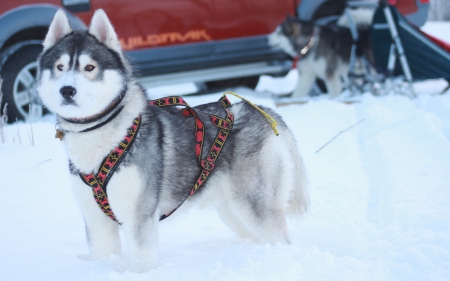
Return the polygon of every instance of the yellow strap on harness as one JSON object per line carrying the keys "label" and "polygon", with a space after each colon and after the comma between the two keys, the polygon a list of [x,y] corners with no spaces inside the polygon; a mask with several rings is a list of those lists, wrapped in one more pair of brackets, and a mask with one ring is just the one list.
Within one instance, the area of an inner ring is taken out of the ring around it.
{"label": "yellow strap on harness", "polygon": [[232,95],[248,103],[249,104],[261,113],[266,119],[271,126],[272,129],[277,136],[279,135],[277,128],[276,129],[277,123],[273,117],[272,117],[264,111],[257,106],[255,105],[251,102],[235,93],[230,91],[228,91],[224,93],[223,96],[225,96],[228,94]]}

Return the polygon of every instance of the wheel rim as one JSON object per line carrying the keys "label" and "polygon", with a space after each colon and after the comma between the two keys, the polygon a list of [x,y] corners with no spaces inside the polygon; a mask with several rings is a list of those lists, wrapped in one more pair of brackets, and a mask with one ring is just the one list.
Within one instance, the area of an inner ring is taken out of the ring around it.
{"label": "wheel rim", "polygon": [[31,62],[21,69],[16,78],[14,82],[13,92],[13,96],[15,104],[20,114],[26,119],[36,120],[43,115],[43,107],[41,102],[37,94],[36,89],[37,62]]}

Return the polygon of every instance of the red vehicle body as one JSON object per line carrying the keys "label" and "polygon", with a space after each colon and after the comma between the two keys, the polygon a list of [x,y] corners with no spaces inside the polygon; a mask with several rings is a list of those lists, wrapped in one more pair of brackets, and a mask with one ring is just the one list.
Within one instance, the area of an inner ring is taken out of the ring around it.
{"label": "red vehicle body", "polygon": [[[16,0],[0,2],[0,75],[3,79],[4,102],[8,102],[9,120],[22,119],[29,115],[42,115],[43,111],[34,89],[34,82],[36,74],[36,58],[42,49],[41,44],[55,13],[60,7],[64,8],[74,29],[86,28],[95,10],[103,8],[113,24],[126,53],[137,72],[142,78],[141,82],[154,85],[188,81],[203,82],[209,87],[246,85],[255,88],[260,75],[266,74],[279,76],[284,75],[290,70],[292,62],[288,55],[269,46],[266,38],[285,18],[287,14],[294,15],[301,0],[153,0],[149,1],[97,0]],[[395,0],[400,9],[413,10],[419,0]]]}
{"label": "red vehicle body", "polygon": [[[188,1],[184,0],[134,1],[107,0],[73,1],[47,0],[43,1],[19,0],[15,1],[1,1],[0,6],[0,15],[8,11],[12,11],[25,5],[36,4],[34,5],[48,4],[62,6],[81,20],[87,27],[93,14],[96,9],[104,9],[114,26],[119,36],[125,50],[132,50],[158,46],[173,45],[186,43],[227,39],[267,34],[272,32],[279,23],[283,21],[287,14],[293,15],[300,0],[288,0],[266,1],[262,5],[260,1],[250,0],[206,0]],[[63,4],[72,2],[81,4],[69,5]]]}
{"label": "red vehicle body", "polygon": [[[87,27],[95,10],[100,8],[104,9],[113,24],[125,51],[138,75],[148,77],[144,84],[160,84],[186,81],[205,82],[210,87],[234,85],[244,85],[255,87],[259,76],[263,74],[276,75],[284,75],[289,71],[291,63],[288,56],[280,51],[272,49],[267,43],[265,35],[271,33],[287,14],[294,15],[300,0],[267,0],[263,4],[255,0],[170,0],[134,1],[110,0],[16,0],[18,1],[0,1],[0,69],[4,82],[2,89],[9,104],[10,120],[17,117],[21,119],[29,114],[33,103],[38,111],[32,115],[42,115],[42,110],[37,106],[39,102],[27,77],[35,76],[36,70],[32,66],[40,50],[38,41],[42,41],[57,9],[61,7],[65,9],[73,28],[78,29]],[[25,57],[25,49],[29,61],[17,60],[13,63],[8,63],[12,57]],[[19,53],[22,49],[24,54]]]}

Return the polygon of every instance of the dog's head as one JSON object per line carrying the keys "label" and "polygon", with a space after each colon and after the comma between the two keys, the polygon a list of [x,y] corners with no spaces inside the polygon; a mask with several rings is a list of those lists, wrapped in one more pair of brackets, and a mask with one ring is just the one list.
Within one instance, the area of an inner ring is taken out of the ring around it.
{"label": "dog's head", "polygon": [[281,25],[277,27],[275,31],[268,36],[268,41],[271,46],[275,48],[279,48],[293,58],[297,56],[297,55],[294,50],[292,43],[288,36],[284,34],[282,27],[282,25]]}
{"label": "dog's head", "polygon": [[287,15],[286,19],[278,26],[274,33],[269,35],[269,44],[275,47],[278,47],[291,56],[295,57],[299,54],[301,49],[305,47],[308,43],[313,33],[313,23],[307,22],[302,21],[289,15]]}
{"label": "dog's head", "polygon": [[55,15],[43,44],[44,49],[38,60],[38,76],[37,91],[45,106],[62,117],[72,119],[85,119],[98,114],[108,108],[118,97],[125,88],[127,81],[126,75],[127,71],[120,44],[112,25],[103,10],[97,10],[92,18],[89,30],[81,30],[73,31],[63,10],[59,10]]}

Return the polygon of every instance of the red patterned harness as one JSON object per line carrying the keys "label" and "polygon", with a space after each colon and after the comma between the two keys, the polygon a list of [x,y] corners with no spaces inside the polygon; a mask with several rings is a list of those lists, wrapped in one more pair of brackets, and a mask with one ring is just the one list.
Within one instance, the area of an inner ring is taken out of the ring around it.
{"label": "red patterned harness", "polygon": [[128,151],[132,145],[138,132],[141,122],[141,116],[135,118],[132,125],[128,130],[127,134],[124,139],[104,160],[101,165],[97,177],[92,173],[88,175],[80,172],[80,176],[84,183],[91,187],[95,200],[102,211],[113,220],[121,224],[116,218],[111,208],[108,200],[106,187],[108,182]]}
{"label": "red patterned harness", "polygon": [[[205,127],[195,110],[188,105],[182,97],[170,97],[162,98],[157,100],[149,101],[150,105],[159,107],[174,106],[184,106],[185,108],[181,110],[182,115],[186,117],[195,117],[195,153],[202,170],[196,182],[191,190],[184,200],[174,209],[170,212],[161,216],[160,220],[167,218],[183,204],[185,200],[194,194],[205,181],[215,167],[215,163],[226,141],[234,121],[234,115],[227,109],[231,104],[225,94],[220,100],[226,112],[225,119],[214,115],[210,115],[211,122],[220,129],[206,158],[202,160],[202,154],[205,132]],[[141,122],[141,118],[139,115],[134,121],[123,141],[106,157],[101,166],[97,175],[80,173],[81,178],[85,184],[89,185],[92,189],[95,200],[102,211],[113,220],[121,224],[114,215],[108,200],[106,187],[109,180],[132,145],[138,132]]]}

